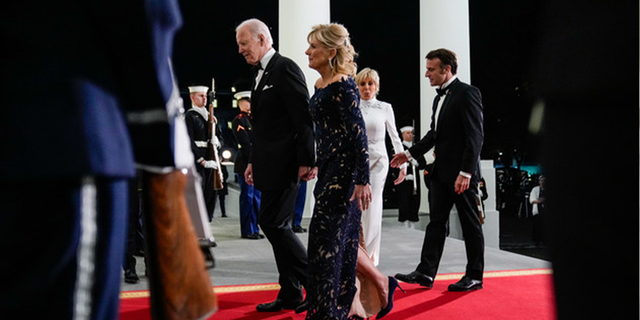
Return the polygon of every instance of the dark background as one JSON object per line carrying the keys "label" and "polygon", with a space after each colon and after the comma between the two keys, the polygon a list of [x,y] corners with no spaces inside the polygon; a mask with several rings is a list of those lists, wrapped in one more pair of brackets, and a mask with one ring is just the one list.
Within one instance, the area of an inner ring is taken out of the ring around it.
{"label": "dark background", "polygon": [[[522,215],[527,192],[535,183],[535,176],[521,169],[538,165],[538,137],[530,135],[527,128],[534,96],[532,61],[537,43],[536,30],[539,26],[539,9],[533,0],[514,1],[471,0],[469,4],[470,18],[471,79],[462,79],[478,87],[483,95],[485,130],[485,139],[481,157],[485,159],[493,159],[498,170],[498,208],[513,211],[510,215]],[[255,17],[270,25],[276,51],[278,47],[278,0],[258,1],[241,0],[230,2],[199,0],[182,0],[180,4],[184,22],[175,39],[174,58],[175,72],[187,107],[189,100],[187,87],[191,85],[211,85],[211,77],[215,78],[218,103],[215,113],[221,124],[223,142],[232,150],[236,145],[232,132],[226,125],[240,111],[232,106],[232,85],[239,91],[249,89],[253,75],[243,57],[238,54],[235,39],[235,27],[244,20]],[[381,78],[379,99],[391,103],[394,109],[397,127],[414,124],[418,139],[427,132],[420,127],[420,80],[424,73],[424,52],[420,52],[419,25],[419,1],[397,1],[392,4],[379,0],[367,1],[342,0],[331,2],[331,20],[346,25],[358,54],[357,61],[359,68],[370,67],[378,71]],[[393,181],[398,171],[391,169],[385,188],[385,208],[397,208]],[[387,137],[388,151],[393,152]],[[443,25],[442,33],[448,29]]]}
{"label": "dark background", "polygon": [[[630,186],[637,175],[634,162],[637,152],[635,128],[638,117],[638,1],[583,2],[570,0],[516,1],[470,0],[471,83],[479,88],[483,94],[485,140],[481,158],[495,160],[498,179],[497,197],[510,196],[515,204],[513,208],[497,206],[500,211],[501,248],[506,244],[522,252],[553,261],[555,287],[559,319],[615,318],[619,315],[637,315],[638,282],[636,189]],[[331,1],[331,21],[341,22],[350,30],[353,43],[360,55],[357,61],[360,67],[370,66],[381,73],[381,99],[393,104],[398,127],[419,116],[419,75],[424,73],[419,46],[418,1],[343,1]],[[174,64],[180,87],[184,92],[190,84],[208,84],[215,76],[221,105],[216,112],[220,118],[234,115],[238,109],[231,110],[229,87],[240,79],[251,77],[249,68],[237,52],[234,28],[244,19],[256,17],[271,25],[277,50],[278,0],[258,1],[237,0],[229,3],[200,0],[181,0],[184,25],[176,38]],[[518,166],[541,164],[547,177],[549,201],[550,252],[525,246],[530,229],[529,220],[517,209],[533,183]],[[544,97],[546,107],[542,135],[531,135],[527,129],[532,106],[537,97]],[[602,278],[614,272],[619,285],[605,287]],[[599,288],[613,288],[617,294],[596,294]]]}
{"label": "dark background", "polygon": [[[485,119],[485,141],[481,158],[495,160],[497,164],[515,164],[537,163],[537,139],[527,134],[528,119],[534,99],[533,92],[531,61],[536,43],[535,31],[538,24],[538,10],[534,1],[486,1],[472,0],[470,4],[471,82],[482,91]],[[420,90],[419,86],[424,67],[422,60],[425,53],[419,52],[419,1],[397,1],[391,5],[384,1],[367,1],[342,0],[331,2],[331,20],[345,25],[350,32],[353,44],[359,54],[356,60],[359,68],[370,67],[377,70],[381,77],[381,91],[378,98],[393,104],[397,128],[415,123],[417,136],[421,137],[425,132],[420,128]],[[222,124],[229,121],[238,113],[238,109],[231,108],[232,98],[231,87],[236,86],[240,90],[248,90],[252,74],[244,59],[238,54],[235,39],[235,27],[246,19],[255,17],[264,21],[270,26],[276,49],[278,49],[278,0],[256,1],[240,0],[229,2],[198,0],[182,0],[180,4],[184,23],[175,40],[174,57],[175,70],[183,97],[188,106],[187,86],[196,84],[211,86],[211,77],[215,78],[218,103],[216,114]],[[223,137],[227,140],[233,140],[232,135],[227,131]]]}
{"label": "dark background", "polygon": [[[528,134],[528,124],[535,93],[532,65],[537,44],[536,31],[540,27],[539,16],[541,11],[533,0],[515,1],[473,0],[469,2],[470,23],[471,79],[462,79],[478,87],[483,94],[485,137],[481,158],[494,160],[497,168],[497,207],[501,213],[501,235],[505,248],[524,251],[529,245],[531,227],[527,199],[528,192],[535,184],[536,174],[532,175],[522,169],[527,166],[538,166],[538,137]],[[270,26],[275,48],[278,49],[278,0],[259,1],[239,0],[231,2],[200,0],[184,0],[180,2],[184,25],[175,37],[174,60],[175,71],[185,104],[189,107],[188,85],[211,85],[211,77],[215,78],[218,107],[215,112],[221,126],[223,142],[231,150],[237,145],[231,131],[226,125],[240,111],[232,106],[232,85],[239,91],[249,90],[253,74],[243,57],[238,54],[235,39],[235,27],[244,20],[256,17]],[[420,79],[424,74],[426,52],[420,52],[419,25],[419,1],[395,1],[392,5],[387,1],[376,0],[368,1],[343,0],[331,2],[331,21],[341,23],[349,30],[353,45],[358,53],[356,60],[359,68],[370,67],[378,71],[381,78],[379,99],[391,103],[394,109],[397,127],[414,124],[418,140],[427,132],[420,127]],[[385,187],[384,208],[397,208],[397,199],[393,183],[398,171],[391,168]],[[388,151],[393,152],[387,136]],[[547,256],[532,252],[542,259]],[[443,26],[442,33],[448,29]]]}

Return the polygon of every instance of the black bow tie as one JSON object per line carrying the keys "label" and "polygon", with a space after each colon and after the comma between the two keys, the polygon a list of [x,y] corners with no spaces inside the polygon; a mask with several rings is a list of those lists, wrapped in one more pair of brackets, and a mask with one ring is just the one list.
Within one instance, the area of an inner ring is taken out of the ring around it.
{"label": "black bow tie", "polygon": [[258,64],[252,67],[252,70],[256,73],[260,70],[262,70],[263,69],[260,63],[258,63]]}
{"label": "black bow tie", "polygon": [[445,95],[447,91],[446,87],[445,89],[442,89],[436,88],[437,95],[440,96]]}

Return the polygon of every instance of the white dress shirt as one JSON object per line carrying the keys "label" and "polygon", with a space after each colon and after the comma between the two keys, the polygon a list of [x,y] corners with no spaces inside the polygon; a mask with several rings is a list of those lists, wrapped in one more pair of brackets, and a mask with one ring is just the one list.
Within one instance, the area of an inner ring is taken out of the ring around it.
{"label": "white dress shirt", "polygon": [[271,48],[262,58],[259,63],[260,67],[260,69],[259,69],[256,77],[256,81],[254,89],[257,89],[257,87],[264,73],[266,67],[276,52],[274,48]]}

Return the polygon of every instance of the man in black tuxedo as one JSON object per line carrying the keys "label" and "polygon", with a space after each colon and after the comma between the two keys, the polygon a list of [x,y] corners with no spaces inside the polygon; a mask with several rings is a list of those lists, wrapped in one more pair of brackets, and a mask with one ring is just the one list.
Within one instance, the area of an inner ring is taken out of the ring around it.
{"label": "man in black tuxedo", "polygon": [[421,254],[421,261],[415,271],[408,274],[397,274],[396,279],[411,283],[417,283],[428,288],[432,288],[442,254],[447,232],[447,225],[452,207],[455,203],[459,215],[465,241],[467,264],[465,275],[460,281],[449,286],[449,291],[468,291],[482,288],[484,261],[484,239],[476,200],[479,180],[481,176],[480,167],[480,153],[483,142],[483,121],[481,95],[478,89],[457,79],[457,58],[454,52],[446,49],[436,49],[427,54],[426,72],[425,76],[429,78],[431,86],[437,86],[438,96],[434,100],[431,126],[427,134],[412,147],[402,153],[395,154],[390,163],[394,168],[409,160],[421,156],[435,145],[435,161],[433,166],[430,190],[430,222],[427,226]]}
{"label": "man in black tuxedo", "polygon": [[257,311],[279,311],[283,309],[294,309],[301,305],[303,294],[302,287],[307,283],[307,250],[292,229],[292,219],[299,181],[312,179],[315,171],[311,170],[315,160],[312,122],[308,109],[309,96],[304,75],[296,63],[276,52],[272,47],[272,39],[268,28],[261,20],[251,19],[240,24],[236,29],[236,38],[240,53],[244,56],[247,62],[258,69],[257,76],[251,92],[253,123],[253,130],[250,161],[245,172],[245,181],[260,190],[262,194],[259,218],[259,224],[273,248],[279,275],[280,291],[275,301],[257,305]]}

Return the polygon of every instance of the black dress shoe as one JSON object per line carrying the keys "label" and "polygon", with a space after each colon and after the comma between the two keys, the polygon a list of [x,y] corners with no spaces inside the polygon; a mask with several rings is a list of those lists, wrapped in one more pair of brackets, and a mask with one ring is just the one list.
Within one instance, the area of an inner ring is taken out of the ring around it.
{"label": "black dress shoe", "polygon": [[308,304],[306,299],[294,309],[296,314],[303,313],[301,312],[306,312],[308,309]]}
{"label": "black dress shoe", "polygon": [[481,280],[475,280],[468,276],[464,276],[461,280],[455,283],[448,286],[448,291],[459,292],[463,292],[482,289],[483,287],[483,281]]}
{"label": "black dress shoe", "polygon": [[280,299],[276,299],[275,301],[267,303],[258,304],[256,308],[257,312],[275,312],[280,311],[284,309],[290,310],[294,310],[304,302],[300,300],[288,301],[284,301]]}
{"label": "black dress shoe", "polygon": [[241,236],[241,238],[246,239],[258,240],[261,239],[260,235],[258,234],[251,234],[249,235],[245,235]]}
{"label": "black dress shoe", "polygon": [[135,270],[133,269],[126,269],[125,272],[124,281],[127,283],[134,284],[139,282],[139,278]]}
{"label": "black dress shoe", "polygon": [[433,278],[418,271],[414,271],[408,274],[401,274],[399,273],[395,275],[395,278],[404,282],[411,283],[416,283],[429,289],[433,288],[433,283],[434,279]]}
{"label": "black dress shoe", "polygon": [[292,228],[295,234],[296,233],[303,233],[307,232],[307,229],[304,228],[299,225],[295,225],[297,226],[293,226]]}

